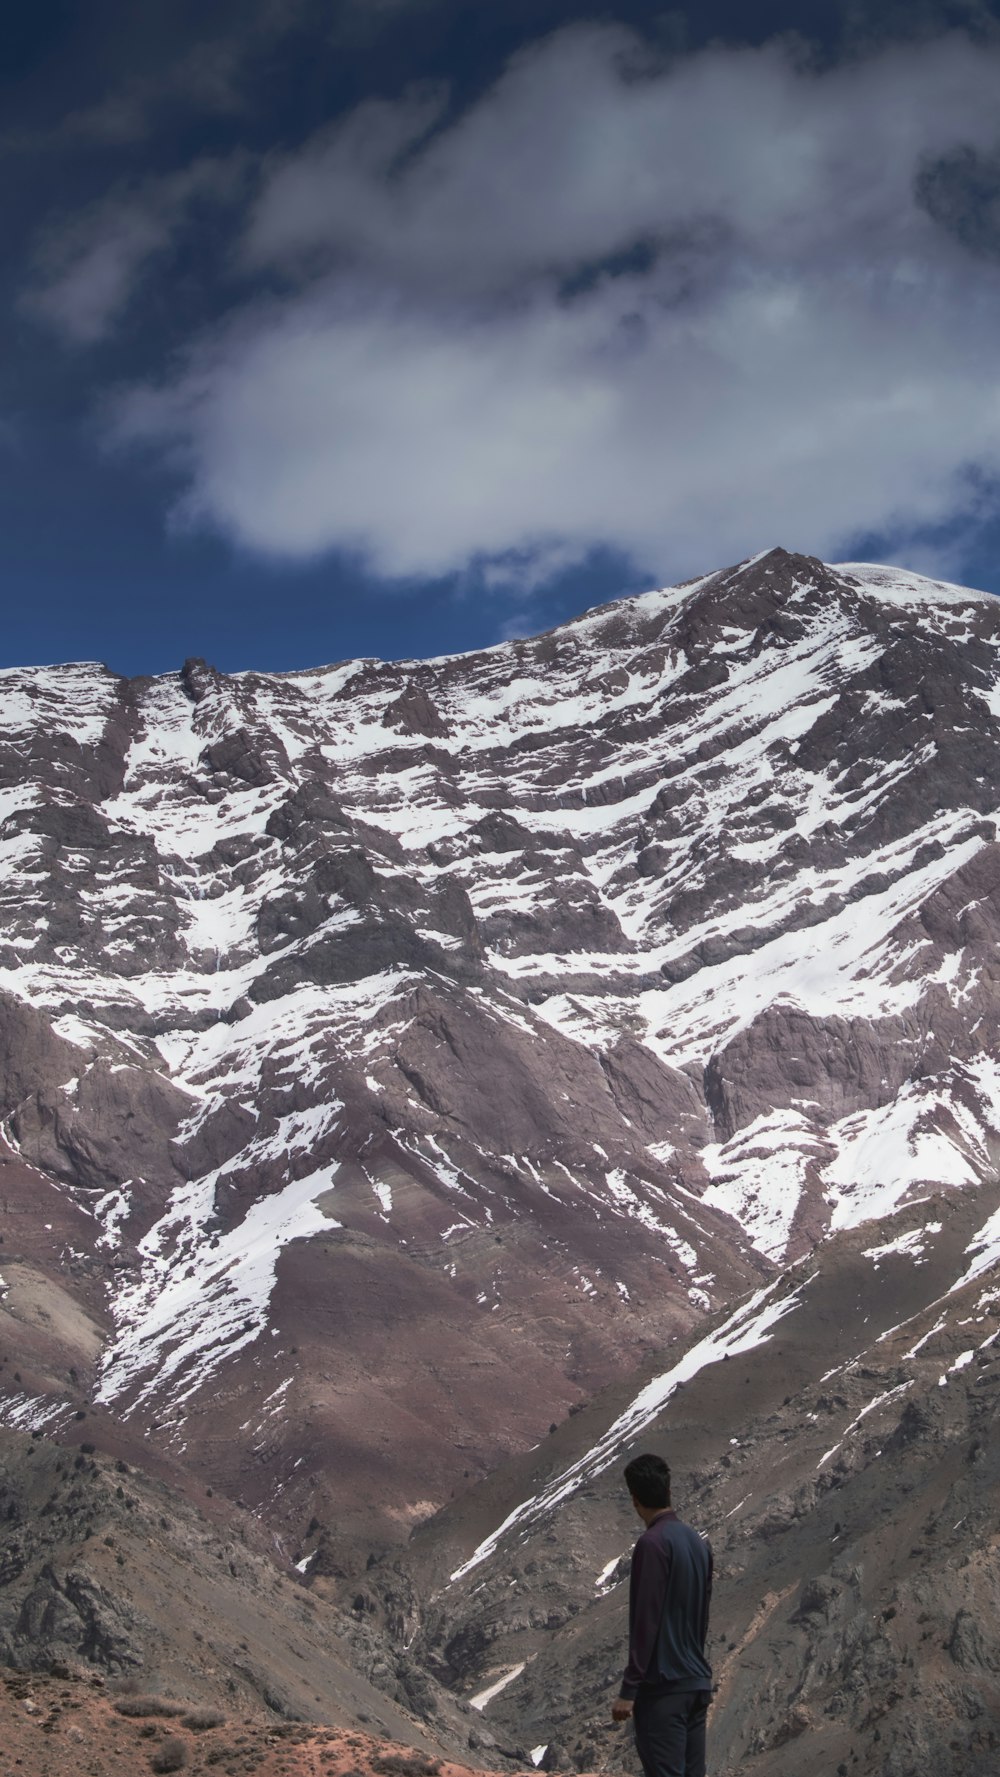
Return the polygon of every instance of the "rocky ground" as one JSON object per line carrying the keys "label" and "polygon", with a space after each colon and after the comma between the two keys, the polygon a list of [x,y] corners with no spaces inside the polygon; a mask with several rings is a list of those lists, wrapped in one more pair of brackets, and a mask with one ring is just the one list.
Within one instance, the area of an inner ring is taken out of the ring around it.
{"label": "rocky ground", "polygon": [[107,1685],[103,1678],[67,1666],[47,1675],[25,1675],[0,1669],[0,1772],[7,1777],[140,1777],[145,1773],[185,1772],[190,1777],[389,1777],[464,1777],[467,1769],[359,1731],[280,1722],[220,1711],[163,1694]]}

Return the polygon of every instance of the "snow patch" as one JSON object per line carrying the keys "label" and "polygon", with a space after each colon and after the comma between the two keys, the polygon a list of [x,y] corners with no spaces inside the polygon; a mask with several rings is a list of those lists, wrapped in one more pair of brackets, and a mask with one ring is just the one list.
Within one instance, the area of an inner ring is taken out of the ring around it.
{"label": "snow patch", "polygon": [[138,1245],[143,1268],[139,1281],[122,1289],[114,1304],[118,1330],[103,1360],[97,1404],[109,1405],[132,1393],[124,1410],[126,1415],[169,1384],[173,1401],[183,1403],[226,1362],[258,1338],[267,1324],[267,1311],[280,1255],[287,1244],[341,1226],[318,1207],[316,1200],[332,1188],[338,1167],[334,1163],[288,1183],[283,1189],[252,1204],[243,1220],[225,1234],[206,1242],[204,1228],[211,1215],[218,1173],[176,1189],[164,1215]]}
{"label": "snow patch", "polygon": [[788,1108],[762,1114],[723,1144],[710,1144],[701,1151],[701,1160],[712,1182],[703,1194],[703,1201],[734,1217],[759,1251],[778,1261],[784,1256],[810,1167],[816,1168],[829,1147],[804,1114]]}
{"label": "snow patch", "polygon": [[525,1669],[527,1662],[523,1661],[503,1671],[505,1672],[489,1686],[469,1698],[468,1703],[470,1708],[482,1712],[491,1700],[517,1679]]}
{"label": "snow patch", "polygon": [[909,1256],[917,1263],[924,1262],[927,1236],[941,1233],[943,1225],[939,1222],[931,1222],[920,1228],[912,1230],[888,1242],[863,1251],[863,1256],[871,1258],[877,1270],[882,1260],[890,1256]]}

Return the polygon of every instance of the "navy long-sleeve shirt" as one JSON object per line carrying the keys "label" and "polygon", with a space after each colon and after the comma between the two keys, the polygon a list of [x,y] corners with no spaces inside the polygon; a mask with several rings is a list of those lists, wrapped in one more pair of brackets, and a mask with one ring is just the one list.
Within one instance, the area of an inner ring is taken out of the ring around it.
{"label": "navy long-sleeve shirt", "polygon": [[705,1656],[714,1559],[708,1542],[667,1508],[652,1521],[637,1541],[632,1557],[629,1604],[629,1657],[619,1695],[633,1699],[641,1688],[679,1692],[711,1689],[712,1673]]}

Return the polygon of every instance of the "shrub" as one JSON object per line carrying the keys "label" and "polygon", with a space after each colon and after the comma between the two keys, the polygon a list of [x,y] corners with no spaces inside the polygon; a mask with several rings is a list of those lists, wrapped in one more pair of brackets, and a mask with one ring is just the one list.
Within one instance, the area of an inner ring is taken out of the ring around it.
{"label": "shrub", "polygon": [[170,1701],[158,1696],[146,1694],[120,1697],[115,1703],[115,1712],[126,1717],[175,1717],[185,1713],[186,1705]]}
{"label": "shrub", "polygon": [[210,1708],[203,1708],[190,1711],[181,1718],[181,1725],[190,1730],[199,1732],[215,1728],[224,1725],[225,1718],[221,1712]]}
{"label": "shrub", "polygon": [[182,1770],[188,1763],[187,1745],[180,1737],[171,1736],[163,1741],[150,1760],[151,1770],[158,1773],[167,1773]]}

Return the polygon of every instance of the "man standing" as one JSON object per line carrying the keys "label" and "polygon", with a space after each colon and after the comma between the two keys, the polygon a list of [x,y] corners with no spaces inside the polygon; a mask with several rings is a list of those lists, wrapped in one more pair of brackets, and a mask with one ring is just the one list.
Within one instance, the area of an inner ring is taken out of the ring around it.
{"label": "man standing", "polygon": [[629,1655],[620,1692],[611,1709],[617,1723],[633,1717],[637,1748],[646,1777],[705,1777],[706,1715],[711,1696],[712,1672],[705,1656],[713,1568],[712,1553],[707,1541],[677,1517],[670,1504],[670,1471],[664,1460],[653,1454],[641,1454],[623,1470],[634,1508],[646,1527],[636,1543],[631,1564],[629,1608]]}

